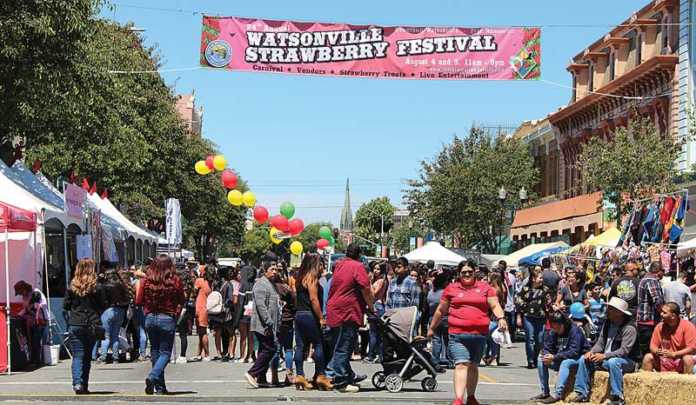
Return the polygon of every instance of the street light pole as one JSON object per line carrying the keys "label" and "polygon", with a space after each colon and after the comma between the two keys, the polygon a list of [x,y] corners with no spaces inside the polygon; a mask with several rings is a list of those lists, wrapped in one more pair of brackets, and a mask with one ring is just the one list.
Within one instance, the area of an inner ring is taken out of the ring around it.
{"label": "street light pole", "polygon": [[507,197],[507,192],[502,185],[498,192],[498,198],[501,203],[500,218],[499,226],[498,239],[496,243],[497,247],[497,254],[500,255],[501,253],[503,223],[504,219],[504,204]]}

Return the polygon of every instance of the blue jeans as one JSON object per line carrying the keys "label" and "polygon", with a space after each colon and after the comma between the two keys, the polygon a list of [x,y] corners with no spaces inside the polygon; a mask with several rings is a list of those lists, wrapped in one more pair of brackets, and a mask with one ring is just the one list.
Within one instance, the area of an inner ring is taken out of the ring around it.
{"label": "blue jeans", "polygon": [[567,359],[560,362],[555,362],[548,366],[543,363],[541,357],[539,359],[537,368],[541,392],[546,395],[550,395],[549,382],[549,369],[558,371],[559,374],[557,379],[554,396],[559,399],[562,395],[569,377],[571,370],[578,367],[579,360],[571,359]]}
{"label": "blue jeans", "polygon": [[333,356],[329,366],[333,373],[334,377],[334,385],[340,387],[354,383],[355,374],[350,365],[350,361],[357,336],[358,328],[356,324],[348,322],[338,327],[330,329],[334,335],[334,339],[335,343]]}
{"label": "blue jeans", "polygon": [[545,318],[535,318],[524,316],[523,319],[523,324],[525,332],[525,348],[528,365],[536,365],[537,359],[543,344],[545,331],[544,329],[546,321]]}
{"label": "blue jeans", "polygon": [[375,312],[375,316],[368,316],[369,330],[369,345],[368,358],[372,360],[376,359],[378,356],[383,358],[382,349],[381,337],[378,330],[378,322],[376,318],[384,315],[384,304],[380,303],[375,303],[374,306]]}
{"label": "blue jeans", "polygon": [[160,389],[165,388],[165,369],[170,360],[171,356],[172,347],[174,343],[176,324],[175,318],[167,314],[151,313],[146,316],[145,322],[145,326],[151,345],[151,359],[152,369],[148,376],[149,379],[155,382],[156,387]]}
{"label": "blue jeans", "polygon": [[278,346],[277,351],[272,360],[272,367],[277,370],[282,355],[286,370],[293,370],[293,362],[294,354],[293,343],[294,329],[292,325],[281,324],[278,329],[277,335],[278,337]]}
{"label": "blue jeans", "polygon": [[139,354],[144,357],[146,355],[147,345],[147,334],[145,328],[145,318],[144,311],[142,306],[136,306],[133,312],[133,319],[135,323],[138,336],[139,340]]}
{"label": "blue jeans", "polygon": [[114,361],[117,361],[119,356],[119,332],[125,316],[125,309],[120,307],[109,307],[102,313],[101,318],[102,324],[105,330],[105,337],[101,344],[101,348],[100,359],[105,361],[107,357],[108,349],[111,348]]}
{"label": "blue jeans", "polygon": [[492,338],[492,334],[498,327],[498,321],[491,321],[489,324],[489,330],[486,341],[487,344],[486,349],[486,357],[494,359],[497,359],[500,350],[500,346],[494,342]]}
{"label": "blue jeans", "polygon": [[[599,366],[599,369],[608,371],[609,375],[610,395],[618,396],[623,399],[623,375],[635,371],[635,362],[626,358],[615,357],[604,361]],[[581,395],[585,398],[589,398],[590,390],[590,382],[591,374],[596,369],[598,365],[582,358],[578,360],[578,369],[575,381],[574,391]]]}
{"label": "blue jeans", "polygon": [[434,331],[432,342],[432,356],[436,364],[442,364],[453,365],[451,360],[447,349],[449,342],[449,336],[447,326],[443,324],[445,322],[441,322],[438,326]]}
{"label": "blue jeans", "polygon": [[87,390],[89,383],[89,375],[91,367],[91,363],[92,359],[89,351],[95,344],[95,337],[89,327],[79,326],[69,326],[68,330],[70,338],[70,350],[73,357],[71,366],[72,376],[72,386],[80,385]]}
{"label": "blue jeans", "polygon": [[294,358],[296,373],[299,376],[304,376],[303,362],[304,358],[304,348],[311,344],[314,346],[315,375],[325,375],[326,362],[323,350],[321,328],[316,318],[312,312],[308,311],[298,311],[295,316],[295,347]]}

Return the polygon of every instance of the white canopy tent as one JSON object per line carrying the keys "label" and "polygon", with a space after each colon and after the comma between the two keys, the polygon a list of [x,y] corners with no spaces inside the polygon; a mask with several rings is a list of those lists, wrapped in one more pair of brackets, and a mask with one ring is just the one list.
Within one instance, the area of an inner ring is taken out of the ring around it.
{"label": "white canopy tent", "polygon": [[506,256],[503,259],[507,264],[508,267],[519,267],[519,260],[537,253],[550,249],[559,247],[563,247],[568,248],[568,244],[562,241],[556,241],[558,242],[545,243],[533,244],[529,245]]}
{"label": "white canopy tent", "polygon": [[435,262],[436,265],[449,265],[453,266],[466,259],[465,257],[457,254],[444,247],[439,242],[431,241],[421,247],[412,251],[404,256],[410,261],[425,263],[431,260]]}
{"label": "white canopy tent", "polygon": [[696,251],[696,238],[692,238],[692,239],[682,242],[680,242],[677,246],[677,256],[680,257],[688,256],[690,254],[694,251]]}

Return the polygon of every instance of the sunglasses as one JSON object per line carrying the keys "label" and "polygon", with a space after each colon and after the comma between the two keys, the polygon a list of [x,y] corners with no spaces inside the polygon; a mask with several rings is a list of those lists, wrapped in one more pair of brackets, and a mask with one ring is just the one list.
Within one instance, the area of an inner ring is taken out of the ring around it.
{"label": "sunglasses", "polygon": [[459,275],[464,276],[470,276],[474,274],[474,271],[463,271],[459,273],[461,274]]}

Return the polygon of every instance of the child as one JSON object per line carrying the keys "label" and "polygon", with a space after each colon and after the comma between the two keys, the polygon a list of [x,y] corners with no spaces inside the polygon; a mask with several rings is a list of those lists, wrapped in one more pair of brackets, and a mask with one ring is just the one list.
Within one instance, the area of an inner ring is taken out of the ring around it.
{"label": "child", "polygon": [[[595,330],[601,330],[606,318],[606,303],[601,296],[602,288],[601,284],[591,284],[589,287],[589,314]],[[592,336],[592,341],[595,341],[596,336]]]}

